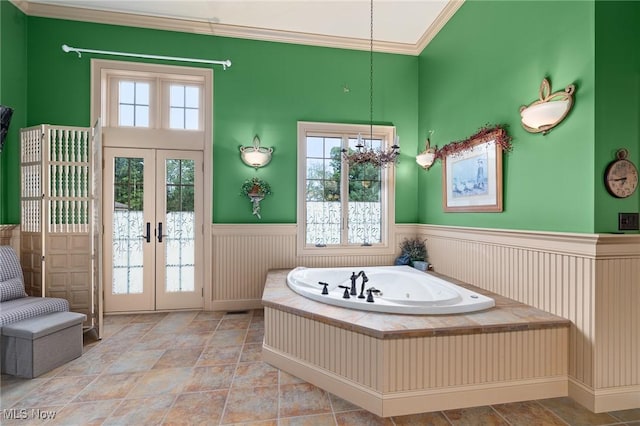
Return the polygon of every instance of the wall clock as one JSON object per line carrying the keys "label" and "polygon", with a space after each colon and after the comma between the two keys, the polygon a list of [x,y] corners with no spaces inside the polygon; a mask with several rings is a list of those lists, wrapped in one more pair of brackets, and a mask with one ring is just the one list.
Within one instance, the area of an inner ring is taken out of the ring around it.
{"label": "wall clock", "polygon": [[619,149],[616,154],[617,159],[611,162],[607,167],[605,172],[604,181],[606,187],[610,194],[618,198],[625,198],[631,196],[635,191],[638,185],[638,171],[636,167],[631,161],[627,160],[628,152],[626,149]]}

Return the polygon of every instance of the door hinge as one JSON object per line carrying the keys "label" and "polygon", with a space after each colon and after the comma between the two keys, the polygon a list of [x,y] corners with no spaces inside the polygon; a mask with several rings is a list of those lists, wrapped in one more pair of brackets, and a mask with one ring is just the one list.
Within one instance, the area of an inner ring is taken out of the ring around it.
{"label": "door hinge", "polygon": [[204,297],[204,288],[201,288],[201,296]]}

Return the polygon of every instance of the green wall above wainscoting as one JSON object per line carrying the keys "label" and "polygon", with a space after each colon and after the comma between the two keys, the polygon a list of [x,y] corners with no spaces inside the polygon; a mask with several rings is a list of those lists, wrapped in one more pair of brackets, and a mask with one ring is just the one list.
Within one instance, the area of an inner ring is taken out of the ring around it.
{"label": "green wall above wainscoting", "polygon": [[[626,147],[635,163],[640,166],[640,42],[640,2],[608,1],[467,1],[418,57],[380,53],[374,55],[374,122],[396,125],[401,139],[402,157],[396,171],[396,222],[587,233],[617,232],[617,213],[640,211],[640,191],[623,201],[609,196],[603,185],[603,171],[617,148]],[[76,47],[234,61],[229,70],[214,66],[213,197],[213,222],[218,223],[256,223],[248,201],[238,194],[243,180],[256,175],[270,182],[274,194],[262,202],[262,223],[296,223],[296,124],[298,120],[365,123],[369,121],[368,52],[276,43],[26,16],[8,1],[0,1],[1,46],[0,102],[17,107],[6,150],[0,156],[0,223],[19,222],[19,128],[43,123],[88,126],[90,122],[90,57],[63,53],[59,47],[65,43]],[[439,162],[427,172],[416,167],[413,156],[423,149],[428,130],[434,130],[432,144],[441,145],[466,138],[486,124],[506,124],[513,139],[513,151],[504,155],[504,213],[444,213],[442,209],[442,169]],[[519,106],[535,101],[542,78],[548,76],[555,92],[575,83],[575,106],[567,119],[547,135],[527,133],[520,125]],[[273,160],[268,167],[255,171],[239,161],[238,145],[250,145],[254,134],[259,134],[263,145],[275,148]]]}
{"label": "green wall above wainscoting", "polygon": [[[467,1],[420,55],[419,80],[419,135],[423,140],[430,129],[435,130],[431,143],[441,146],[452,141],[465,139],[486,123],[506,124],[513,139],[513,151],[504,156],[504,213],[444,213],[442,209],[442,169],[439,162],[429,171],[420,173],[419,223],[495,228],[605,233],[618,231],[618,212],[640,212],[640,190],[627,199],[617,199],[608,194],[603,183],[604,170],[618,148],[625,147],[630,151],[630,159],[640,166],[640,50],[640,1]],[[520,124],[519,107],[537,99],[539,84],[545,76],[550,78],[553,91],[563,90],[568,84],[576,84],[574,108],[566,120],[545,136],[526,132]]]}
{"label": "green wall above wainscoting", "polygon": [[0,154],[0,224],[16,224],[20,222],[19,196],[20,178],[19,163],[20,153],[18,133],[20,128],[25,127],[27,115],[27,104],[26,99],[27,81],[26,77],[27,65],[27,17],[10,3],[6,1],[0,1],[0,104],[11,107],[14,111],[7,138],[3,150]]}
{"label": "green wall above wainscoting", "polygon": [[[33,17],[28,17],[28,126],[43,123],[85,126],[90,125],[90,58],[100,55],[85,55],[80,59],[74,54],[66,54],[61,49],[62,44],[83,48],[210,59],[230,59],[234,65],[224,72],[220,66],[214,66],[213,145],[213,222],[218,223],[251,223],[259,221],[252,215],[250,202],[239,194],[244,179],[257,175],[271,183],[273,194],[262,202],[262,223],[296,223],[297,120],[369,123],[369,52],[267,42]],[[400,136],[403,154],[397,170],[396,219],[399,223],[417,223],[417,171],[413,158],[417,145],[417,95],[418,57],[389,54],[374,54],[374,122],[395,125]],[[263,146],[274,147],[273,159],[269,166],[257,171],[241,163],[238,146],[251,144],[255,133],[260,136]],[[7,197],[10,201],[8,220],[18,220],[19,211],[13,204],[19,200],[18,187],[9,187]]]}
{"label": "green wall above wainscoting", "polygon": [[[420,173],[420,223],[496,228],[586,232],[594,231],[594,3],[590,2],[467,1],[420,55],[420,113],[419,134],[423,139],[431,128],[435,131],[431,139],[432,144],[442,145],[469,137],[485,124],[506,124],[513,139],[513,151],[503,156],[504,213],[444,213],[442,207],[442,169],[440,161],[428,171]],[[537,100],[541,80],[549,76],[554,92],[572,83],[576,84],[575,105],[567,119],[545,136],[526,132],[520,124],[519,107]]]}

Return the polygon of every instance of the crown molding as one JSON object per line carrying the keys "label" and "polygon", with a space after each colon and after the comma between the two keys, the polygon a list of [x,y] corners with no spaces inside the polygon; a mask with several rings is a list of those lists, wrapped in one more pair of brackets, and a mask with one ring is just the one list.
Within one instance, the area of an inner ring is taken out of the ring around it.
{"label": "crown molding", "polygon": [[[24,0],[9,0],[26,15],[40,17],[136,27],[226,37],[336,48],[368,51],[370,47],[370,40],[366,39],[321,35],[301,32],[287,31],[214,23],[202,20],[192,20],[125,13],[31,2]],[[447,22],[460,7],[465,0],[450,0],[434,22],[416,44],[379,41],[374,41],[373,50],[377,52],[418,56]]]}
{"label": "crown molding", "polygon": [[418,41],[415,46],[415,55],[419,55],[453,16],[460,8],[464,3],[465,0],[450,0],[447,4]]}

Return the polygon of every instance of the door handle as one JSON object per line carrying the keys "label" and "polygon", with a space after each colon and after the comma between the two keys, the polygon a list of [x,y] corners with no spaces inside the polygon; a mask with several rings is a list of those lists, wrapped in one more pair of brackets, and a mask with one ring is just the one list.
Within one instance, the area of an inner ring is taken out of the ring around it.
{"label": "door handle", "polygon": [[158,222],[158,242],[161,243],[162,243],[162,238],[167,235],[163,235],[163,226],[162,222]]}
{"label": "door handle", "polygon": [[147,244],[148,243],[151,241],[150,230],[150,222],[147,222],[146,225],[146,235],[142,235],[139,237],[146,239]]}

